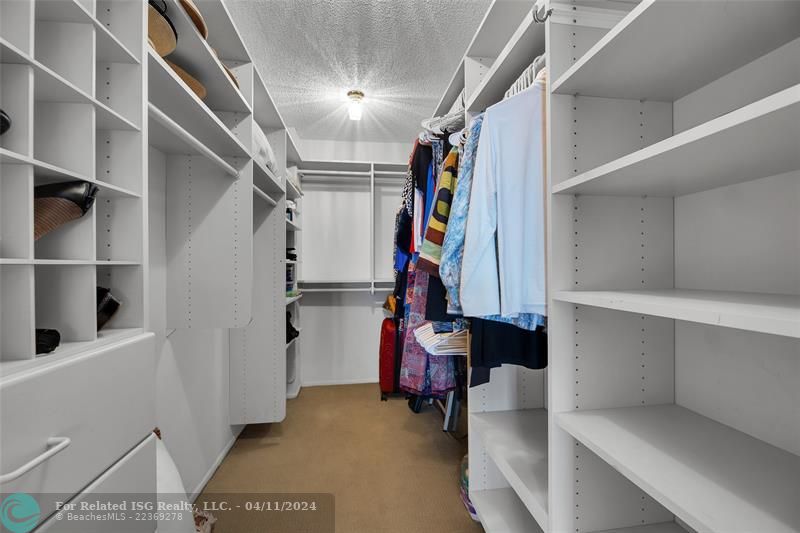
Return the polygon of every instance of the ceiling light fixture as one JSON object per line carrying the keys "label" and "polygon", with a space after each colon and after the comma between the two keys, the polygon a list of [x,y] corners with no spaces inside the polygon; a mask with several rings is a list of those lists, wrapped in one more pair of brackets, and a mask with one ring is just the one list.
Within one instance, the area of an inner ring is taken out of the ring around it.
{"label": "ceiling light fixture", "polygon": [[348,112],[350,120],[355,121],[361,120],[363,112],[362,105],[365,96],[363,92],[359,90],[349,90],[347,96],[350,101],[348,105]]}

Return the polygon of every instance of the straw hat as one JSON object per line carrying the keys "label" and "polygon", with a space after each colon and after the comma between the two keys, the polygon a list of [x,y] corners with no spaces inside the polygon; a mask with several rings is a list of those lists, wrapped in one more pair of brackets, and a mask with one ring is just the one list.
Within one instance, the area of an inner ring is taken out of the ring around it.
{"label": "straw hat", "polygon": [[166,62],[174,71],[188,86],[202,101],[207,97],[207,90],[203,84],[179,66],[169,60],[165,60]]}
{"label": "straw hat", "polygon": [[177,33],[172,23],[167,16],[167,6],[165,1],[163,7],[158,5],[154,0],[150,0],[148,6],[148,40],[156,52],[162,57],[166,56],[173,52],[177,46]]}
{"label": "straw hat", "polygon": [[182,6],[193,22],[204,39],[208,39],[208,29],[204,19],[200,11],[192,0],[180,0]]}

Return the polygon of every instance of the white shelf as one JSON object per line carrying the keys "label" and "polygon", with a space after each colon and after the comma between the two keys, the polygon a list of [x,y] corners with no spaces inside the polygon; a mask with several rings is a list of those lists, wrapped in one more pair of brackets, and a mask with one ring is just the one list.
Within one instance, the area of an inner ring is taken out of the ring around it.
{"label": "white shelf", "polygon": [[193,155],[200,155],[207,158],[232,178],[239,178],[239,172],[233,167],[154,105],[151,102],[148,106],[149,125],[148,130],[148,137],[149,145],[154,147],[166,154]]}
{"label": "white shelf", "polygon": [[286,179],[286,192],[287,198],[293,200],[301,197],[303,193],[290,179]]}
{"label": "white shelf", "polygon": [[543,409],[524,410],[478,413],[470,414],[470,428],[481,440],[489,455],[538,524],[546,529],[548,522],[548,448],[547,411]]}
{"label": "white shelf", "polygon": [[292,221],[287,218],[286,221],[286,230],[289,231],[301,231],[301,227]]}
{"label": "white shelf", "polygon": [[576,194],[678,196],[784,173],[800,168],[800,151],[797,146],[800,135],[800,85],[796,85],[732,112],[560,183],[552,188],[555,193]]}
{"label": "white shelf", "polygon": [[35,3],[36,20],[44,20],[90,24],[94,26],[96,34],[96,48],[98,61],[103,62],[128,63],[138,64],[139,60],[135,56],[123,43],[98,20],[89,13],[84,6],[74,0],[48,0]]}
{"label": "white shelf", "polygon": [[96,111],[96,124],[98,129],[140,131],[140,128],[108,106],[102,103],[51,69],[20,50],[6,40],[0,38],[0,63],[28,64],[34,69],[34,84],[35,100],[40,101],[70,103],[83,103],[93,105]]}
{"label": "white shelf", "polygon": [[505,47],[484,76],[473,94],[469,95],[466,107],[468,111],[481,111],[503,99],[505,93],[526,67],[530,65],[538,54],[544,53],[545,43],[545,25],[536,23],[533,18],[533,11],[529,11]]}
{"label": "white shelf", "polygon": [[800,3],[791,1],[781,2],[729,2],[721,9],[718,2],[678,2],[659,0],[644,0],[557,80],[552,85],[553,93],[641,100],[674,101],[800,36]]}
{"label": "white shelf", "polygon": [[[255,122],[264,130],[268,132],[278,129],[284,129],[282,117],[274,101],[268,91],[258,70],[254,68],[254,74],[253,113]],[[287,153],[287,160],[290,160]]]}
{"label": "white shelf", "polygon": [[285,193],[278,179],[270,169],[265,166],[259,161],[254,159],[253,162],[253,175],[254,183],[258,185],[263,191],[281,196]]}
{"label": "white shelf", "polygon": [[448,112],[455,103],[457,99],[465,87],[465,60],[462,59],[452,77],[431,117],[442,116]]}
{"label": "white shelf", "polygon": [[686,321],[796,338],[800,338],[800,296],[752,293],[672,289],[658,290],[604,291],[562,291],[555,294],[554,299],[559,301]]}
{"label": "white shelf", "polygon": [[83,175],[24,155],[15,153],[0,147],[0,163],[21,164],[28,164],[34,166],[34,178],[37,185],[48,183],[76,180],[80,180],[92,183],[98,186],[99,189],[97,195],[100,199],[107,197],[111,198],[118,197],[139,198],[141,195],[130,190]]}
{"label": "white shelf", "polygon": [[253,191],[256,197],[262,200],[268,204],[273,207],[277,205],[277,201],[272,198],[263,191],[257,186],[254,183],[253,187]]}
{"label": "white shelf", "polygon": [[168,109],[172,120],[179,125],[193,137],[220,157],[228,157],[249,158],[249,151],[245,146],[175,73],[151,48],[148,53],[149,98],[151,103],[162,110]]}
{"label": "white shelf", "polygon": [[542,530],[511,488],[504,488],[470,492],[470,499],[477,512],[484,530],[488,533],[540,533]]}
{"label": "white shelf", "polygon": [[113,343],[139,335],[145,331],[141,328],[125,328],[121,329],[105,329],[98,332],[96,340],[75,342],[63,342],[51,353],[38,355],[34,358],[24,360],[0,362],[0,377],[4,378],[14,374],[54,363],[66,358]]}
{"label": "white shelf", "polygon": [[141,266],[141,263],[132,261],[78,260],[56,259],[28,259],[6,258],[0,258],[0,265],[25,265],[48,266]]}
{"label": "white shelf", "polygon": [[302,293],[292,297],[286,297],[286,306],[288,306],[298,301],[302,298],[303,294]]}
{"label": "white shelf", "polygon": [[170,19],[173,23],[179,36],[177,48],[167,59],[182,67],[205,86],[207,91],[206,104],[216,111],[227,111],[248,114],[252,111],[240,91],[234,84],[222,66],[207,42],[200,34],[196,27],[178,0],[167,0]]}
{"label": "white shelf", "polygon": [[558,414],[557,421],[560,426],[696,531],[767,531],[774,533],[797,531],[800,527],[797,496],[800,477],[800,457],[787,452],[676,405],[608,409]]}

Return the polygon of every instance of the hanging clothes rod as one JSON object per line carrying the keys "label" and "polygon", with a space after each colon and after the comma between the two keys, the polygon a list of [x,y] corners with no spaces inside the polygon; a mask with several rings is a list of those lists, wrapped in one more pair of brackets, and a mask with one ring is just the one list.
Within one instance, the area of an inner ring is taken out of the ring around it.
{"label": "hanging clothes rod", "polygon": [[[365,186],[369,185],[370,182],[368,178],[357,176],[308,176],[303,179],[304,183],[309,184],[315,183],[336,184],[359,184]],[[396,177],[382,176],[374,178],[375,183],[401,186],[403,181]]]}
{"label": "hanging clothes rod", "polygon": [[333,293],[356,292],[389,292],[393,291],[393,288],[374,287],[374,288],[369,287],[357,288],[340,288],[333,287],[329,288],[320,288],[312,289],[304,288],[303,291],[305,293]]}
{"label": "hanging clothes rod", "polygon": [[278,202],[269,196],[257,186],[253,184],[253,189],[257,196],[261,198],[265,201],[272,206],[276,206]]}
{"label": "hanging clothes rod", "polygon": [[401,176],[405,177],[407,175],[407,171],[384,171],[376,170],[374,175],[386,175]]}
{"label": "hanging clothes rod", "polygon": [[305,176],[370,176],[372,172],[368,171],[349,171],[327,170],[298,170],[298,173],[302,174]]}

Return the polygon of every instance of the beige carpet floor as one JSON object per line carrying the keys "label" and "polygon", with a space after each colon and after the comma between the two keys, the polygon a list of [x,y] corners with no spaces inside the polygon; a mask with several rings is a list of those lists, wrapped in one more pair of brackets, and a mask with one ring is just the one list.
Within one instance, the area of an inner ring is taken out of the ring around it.
{"label": "beige carpet floor", "polygon": [[248,426],[197,501],[214,501],[223,492],[251,493],[237,496],[238,499],[256,499],[257,493],[270,493],[269,501],[319,498],[321,513],[301,512],[236,512],[220,513],[215,533],[332,533],[334,529],[324,511],[331,506],[330,496],[302,496],[297,493],[331,493],[335,502],[335,533],[476,533],[484,530],[471,520],[459,497],[459,464],[466,450],[466,439],[459,441],[441,431],[442,417],[433,407],[426,407],[420,415],[413,414],[402,397],[380,402],[377,384],[304,388],[297,399],[288,401],[286,421],[278,424]]}

